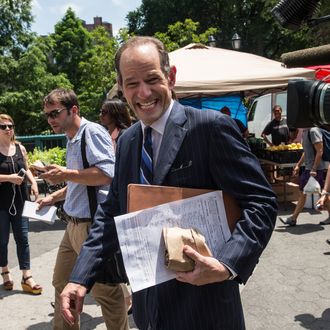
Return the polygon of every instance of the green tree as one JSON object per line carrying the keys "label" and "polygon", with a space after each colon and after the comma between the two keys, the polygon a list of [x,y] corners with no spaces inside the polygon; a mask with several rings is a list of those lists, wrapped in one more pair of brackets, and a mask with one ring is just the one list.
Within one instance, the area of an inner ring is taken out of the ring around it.
{"label": "green tree", "polygon": [[[157,32],[166,33],[168,26],[177,22],[184,22],[186,18],[190,18],[195,22],[200,22],[199,31],[206,31],[209,27],[213,27],[217,28],[218,32],[216,36],[218,47],[231,48],[231,40],[234,33],[236,32],[241,36],[243,44],[242,50],[276,59],[284,52],[300,49],[324,43],[324,41],[317,40],[314,36],[316,30],[308,28],[304,26],[298,31],[292,31],[282,28],[275,20],[271,13],[271,9],[278,3],[278,0],[233,0],[229,1],[225,0],[178,0],[174,2],[170,0],[142,0],[142,4],[135,11],[128,13],[127,17],[129,32],[139,35],[153,35]],[[327,6],[321,6],[321,14],[327,10]],[[324,31],[321,25],[318,30]],[[330,35],[324,33],[324,38]]]}
{"label": "green tree", "polygon": [[61,21],[55,25],[55,33],[51,36],[54,40],[54,58],[56,65],[56,73],[61,72],[66,73],[70,81],[74,86],[77,90],[81,81],[81,72],[79,68],[79,63],[86,60],[88,50],[91,46],[91,37],[89,32],[83,27],[81,19],[79,19],[71,8],[69,8]]}
{"label": "green tree", "polygon": [[190,43],[201,43],[206,44],[209,36],[217,33],[217,28],[210,28],[202,34],[197,34],[200,25],[198,22],[194,22],[190,19],[185,19],[184,23],[180,22],[176,22],[175,24],[168,26],[168,31],[164,33],[158,32],[155,33],[155,37],[159,39],[163,42],[169,52],[184,46]]}
{"label": "green tree", "polygon": [[21,52],[28,46],[32,39],[33,35],[30,30],[33,19],[31,12],[31,0],[0,0],[0,55],[11,54],[14,58],[18,58]]}
{"label": "green tree", "polygon": [[103,27],[99,27],[91,32],[91,47],[86,51],[85,61],[80,62],[79,66],[79,70],[81,73],[81,80],[77,91],[79,98],[82,114],[92,120],[98,120],[98,112],[107,93],[115,83],[116,79],[116,75],[114,65],[114,59],[115,53],[118,48],[118,41],[114,38],[109,38],[108,34]]}
{"label": "green tree", "polygon": [[47,43],[43,38],[39,38],[34,41],[22,55],[16,60],[10,57],[0,56],[0,81],[5,81],[0,90],[0,112],[5,112],[12,116],[17,127],[15,132],[20,135],[35,134],[39,134],[49,129],[48,124],[41,114],[43,97],[51,90],[59,86],[70,88],[72,86],[64,74],[54,75],[47,70],[49,59],[47,55],[48,50]]}

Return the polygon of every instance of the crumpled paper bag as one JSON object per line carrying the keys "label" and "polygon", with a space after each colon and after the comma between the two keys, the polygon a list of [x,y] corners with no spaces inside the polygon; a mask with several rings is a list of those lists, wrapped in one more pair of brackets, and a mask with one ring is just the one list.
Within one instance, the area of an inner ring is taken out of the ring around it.
{"label": "crumpled paper bag", "polygon": [[205,241],[205,237],[197,230],[193,228],[185,229],[177,227],[163,227],[163,235],[165,243],[165,264],[168,269],[175,271],[191,271],[194,269],[195,265],[194,261],[185,254],[184,255],[183,249],[184,245],[188,245],[192,247],[196,251],[204,256],[213,256]]}

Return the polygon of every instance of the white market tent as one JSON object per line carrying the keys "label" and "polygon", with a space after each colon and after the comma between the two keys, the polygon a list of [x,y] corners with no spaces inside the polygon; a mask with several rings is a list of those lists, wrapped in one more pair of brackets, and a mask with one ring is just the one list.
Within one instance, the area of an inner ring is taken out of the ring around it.
{"label": "white market tent", "polygon": [[285,89],[289,79],[304,77],[308,79],[313,79],[316,71],[303,68],[285,68],[282,63],[259,56],[253,54],[207,46],[200,44],[189,44],[189,45],[169,53],[170,60],[170,64],[176,66],[177,70],[175,89],[178,98],[189,97],[196,97],[221,95],[235,92],[237,93],[244,91],[244,95],[259,94],[278,89]]}

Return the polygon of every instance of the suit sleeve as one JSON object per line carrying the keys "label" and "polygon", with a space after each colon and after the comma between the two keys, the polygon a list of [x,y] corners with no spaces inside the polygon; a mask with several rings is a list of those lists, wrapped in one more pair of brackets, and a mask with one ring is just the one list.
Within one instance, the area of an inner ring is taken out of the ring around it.
{"label": "suit sleeve", "polygon": [[[107,198],[103,203],[99,204],[91,227],[89,235],[82,247],[70,277],[70,282],[82,284],[83,285],[90,289],[94,284],[99,273],[103,268],[103,264],[107,257],[108,256],[116,252],[119,248],[119,244],[114,220],[114,216],[120,215],[120,205],[118,197],[118,180],[115,174]],[[119,162],[119,146],[117,146],[115,169],[115,173],[118,173],[117,167]]]}
{"label": "suit sleeve", "polygon": [[216,258],[231,268],[238,274],[238,280],[245,283],[251,274],[270,238],[275,225],[277,210],[276,196],[269,185],[263,173],[258,160],[251,152],[249,148],[231,121],[223,117],[217,117],[211,124],[212,128],[210,130],[211,134],[209,148],[210,159],[209,167],[216,185],[236,199],[241,207],[241,218],[238,222],[233,232],[231,237],[217,254]]}

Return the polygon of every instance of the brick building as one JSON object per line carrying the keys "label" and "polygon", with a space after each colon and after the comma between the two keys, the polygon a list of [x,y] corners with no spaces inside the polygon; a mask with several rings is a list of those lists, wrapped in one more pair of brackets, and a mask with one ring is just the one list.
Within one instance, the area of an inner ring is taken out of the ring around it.
{"label": "brick building", "polygon": [[94,22],[95,23],[90,24],[86,24],[86,22],[85,21],[81,21],[83,22],[83,26],[89,31],[91,31],[96,28],[100,26],[103,26],[108,33],[109,35],[109,37],[113,37],[112,24],[107,22],[103,22],[102,19],[102,17],[98,17],[98,16],[93,18]]}

